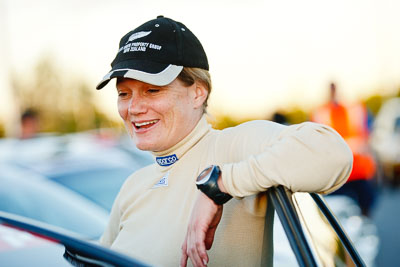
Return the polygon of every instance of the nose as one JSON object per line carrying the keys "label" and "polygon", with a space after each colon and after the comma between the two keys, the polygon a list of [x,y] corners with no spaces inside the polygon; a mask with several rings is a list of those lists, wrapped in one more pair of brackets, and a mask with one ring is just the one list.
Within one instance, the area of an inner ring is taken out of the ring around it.
{"label": "nose", "polygon": [[133,94],[129,104],[128,111],[130,115],[135,115],[145,113],[147,110],[147,105],[146,101],[144,97],[140,96],[140,94]]}

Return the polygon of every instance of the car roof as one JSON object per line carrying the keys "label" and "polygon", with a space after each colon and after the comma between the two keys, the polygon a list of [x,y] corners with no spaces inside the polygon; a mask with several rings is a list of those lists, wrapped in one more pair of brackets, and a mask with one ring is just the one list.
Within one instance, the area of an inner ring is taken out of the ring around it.
{"label": "car roof", "polygon": [[46,136],[24,140],[9,138],[4,140],[0,140],[0,161],[26,168],[36,171],[45,175],[53,175],[64,172],[75,172],[93,169],[122,168],[134,171],[146,165],[153,163],[153,159],[150,153],[138,150],[133,144],[129,145],[127,141],[113,140],[103,140],[90,133],[78,133],[59,136]]}

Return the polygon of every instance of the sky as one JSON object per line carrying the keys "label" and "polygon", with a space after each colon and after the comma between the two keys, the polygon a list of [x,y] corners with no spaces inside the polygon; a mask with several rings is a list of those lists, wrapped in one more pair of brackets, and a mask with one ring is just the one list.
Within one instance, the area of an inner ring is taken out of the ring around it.
{"label": "sky", "polygon": [[[44,55],[51,55],[55,63],[67,75],[74,75],[84,79],[95,91],[95,85],[106,74],[117,51],[120,38],[129,31],[158,15],[163,15],[184,23],[200,39],[208,56],[213,85],[208,112],[246,118],[266,118],[272,111],[297,106],[308,110],[327,101],[329,82],[336,81],[341,99],[348,102],[353,102],[377,92],[388,94],[396,92],[400,87],[400,36],[398,32],[400,25],[400,0],[341,0],[331,1],[309,0],[300,1],[292,0],[271,1],[261,0],[210,0],[198,1],[171,0],[167,1],[107,0],[0,0],[0,120],[11,120],[15,114],[10,86],[9,73],[16,73],[23,79]],[[114,83],[110,83],[104,89],[95,93],[99,104],[109,114],[117,116]]]}

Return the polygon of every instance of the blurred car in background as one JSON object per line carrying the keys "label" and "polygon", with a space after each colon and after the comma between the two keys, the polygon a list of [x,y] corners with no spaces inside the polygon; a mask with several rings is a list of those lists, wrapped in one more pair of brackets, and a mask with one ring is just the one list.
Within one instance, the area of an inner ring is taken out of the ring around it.
{"label": "blurred car in background", "polygon": [[80,133],[60,136],[47,136],[24,140],[14,139],[0,140],[0,161],[10,166],[16,166],[30,171],[39,174],[36,178],[40,177],[45,179],[49,179],[70,189],[78,193],[109,211],[118,192],[123,183],[129,175],[138,169],[153,162],[152,157],[150,153],[141,151],[135,148],[133,143],[128,143],[125,139],[105,137],[90,133]]}
{"label": "blurred car in background", "polygon": [[104,231],[108,218],[108,211],[102,208],[80,195],[48,179],[42,177],[38,174],[25,169],[21,169],[17,167],[0,164],[0,211],[4,211],[33,219],[60,227],[78,233],[84,237],[90,239],[98,239]]}
{"label": "blurred car in background", "polygon": [[380,241],[378,235],[378,231],[376,226],[370,218],[363,215],[359,206],[352,198],[342,195],[329,195],[324,197],[325,200],[329,207],[335,215],[338,220],[340,221],[341,225],[352,241],[354,245],[367,265],[371,267],[375,265],[375,261],[379,250]]}
{"label": "blurred car in background", "polygon": [[373,127],[371,137],[371,146],[375,153],[383,175],[383,181],[391,185],[400,185],[400,97],[396,97],[386,101],[382,106],[376,116]]}

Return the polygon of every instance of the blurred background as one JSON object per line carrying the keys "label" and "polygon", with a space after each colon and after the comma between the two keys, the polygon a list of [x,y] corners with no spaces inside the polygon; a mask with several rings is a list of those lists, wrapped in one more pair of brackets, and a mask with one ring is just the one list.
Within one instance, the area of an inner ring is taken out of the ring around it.
{"label": "blurred background", "polygon": [[[339,1],[330,2],[313,0],[298,1],[226,0],[183,1],[81,0],[62,1],[58,0],[0,0],[0,146],[1,174],[11,173],[19,177],[26,176],[26,171],[40,177],[36,181],[50,180],[99,202],[89,189],[76,186],[71,177],[87,177],[97,169],[96,177],[107,170],[99,171],[101,166],[109,171],[122,170],[114,194],[128,173],[152,162],[150,155],[137,150],[127,138],[116,110],[116,95],[113,82],[100,91],[95,91],[95,85],[106,74],[117,51],[120,38],[138,25],[161,14],[182,22],[195,33],[202,43],[208,55],[213,84],[209,107],[210,121],[215,127],[221,129],[253,119],[266,119],[288,124],[298,123],[310,120],[331,125],[344,137],[351,147],[359,165],[353,171],[349,189],[341,193],[361,202],[363,215],[374,223],[380,242],[376,260],[377,266],[388,266],[395,262],[400,246],[399,216],[397,205],[400,200],[399,185],[400,165],[400,36],[397,32],[400,27],[400,2],[395,0]],[[97,217],[105,217],[110,207],[108,203],[98,203],[106,212],[95,211]],[[111,163],[101,156],[115,154],[115,162]],[[104,182],[104,188],[110,187],[109,182]]]}

